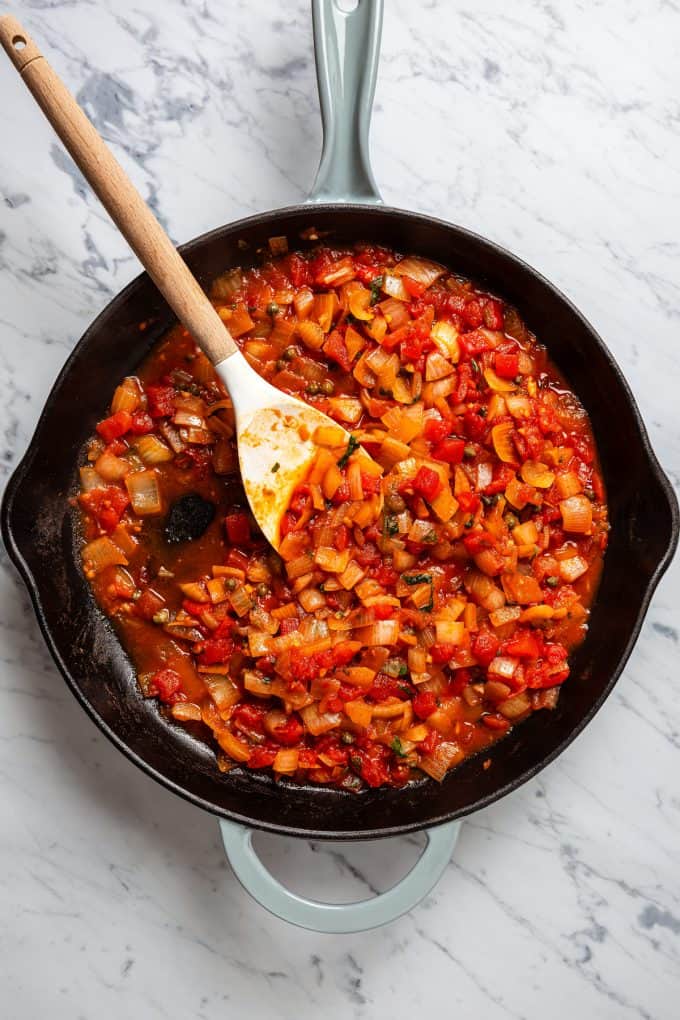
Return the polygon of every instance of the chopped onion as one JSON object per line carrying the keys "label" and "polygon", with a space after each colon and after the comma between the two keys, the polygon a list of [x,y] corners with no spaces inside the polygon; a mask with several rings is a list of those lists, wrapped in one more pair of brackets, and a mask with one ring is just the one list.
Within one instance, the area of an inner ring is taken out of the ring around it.
{"label": "chopped onion", "polygon": [[522,692],[499,703],[497,707],[500,713],[508,719],[515,719],[525,714],[530,709],[531,705],[529,696],[526,692]]}
{"label": "chopped onion", "polygon": [[541,602],[543,597],[541,589],[534,576],[516,572],[502,575],[501,580],[507,598],[520,605]]}
{"label": "chopped onion", "polygon": [[592,534],[592,505],[585,495],[573,495],[559,503],[563,527],[565,531],[578,534]]}
{"label": "chopped onion", "polygon": [[433,324],[431,331],[431,337],[441,354],[450,360],[454,364],[458,362],[460,356],[459,337],[459,332],[449,321],[438,321]]}
{"label": "chopped onion", "polygon": [[568,583],[572,583],[588,571],[588,562],[582,557],[578,555],[564,560],[560,564],[559,571],[561,578]]}
{"label": "chopped onion", "polygon": [[511,422],[503,422],[493,427],[491,431],[491,437],[496,454],[504,463],[512,463],[516,462],[517,458],[514,446],[511,437],[514,430],[514,424]]}
{"label": "chopped onion", "polygon": [[104,480],[98,474],[93,466],[82,466],[79,470],[81,489],[84,493],[103,486]]}
{"label": "chopped onion", "polygon": [[360,641],[362,645],[370,647],[370,646],[391,645],[397,642],[399,634],[399,621],[395,619],[390,619],[375,622],[371,626],[358,628],[355,634],[356,640]]}
{"label": "chopped onion", "polygon": [[109,450],[105,449],[97,459],[94,466],[95,470],[102,479],[106,482],[114,482],[122,479],[131,471],[131,466],[128,461],[113,454]]}
{"label": "chopped onion", "polygon": [[121,411],[134,412],[139,406],[141,402],[141,393],[138,380],[134,377],[126,377],[122,383],[116,387],[111,404],[111,413],[115,414]]}
{"label": "chopped onion", "polygon": [[436,381],[450,376],[454,373],[455,369],[452,363],[438,351],[432,351],[426,356],[425,373],[425,379],[429,382]]}
{"label": "chopped onion", "polygon": [[292,748],[281,748],[277,753],[272,765],[273,771],[281,773],[292,773],[296,771],[298,766],[299,753],[298,749]]}
{"label": "chopped onion", "polygon": [[555,474],[548,469],[547,465],[537,461],[531,460],[527,460],[521,465],[520,474],[525,483],[540,489],[546,489],[550,488],[555,480]]}
{"label": "chopped onion", "polygon": [[392,299],[402,302],[409,302],[411,299],[408,291],[399,277],[390,273],[385,273],[382,289]]}
{"label": "chopped onion", "polygon": [[146,464],[151,465],[169,461],[173,459],[173,453],[166,444],[155,435],[151,434],[147,434],[137,438],[135,442],[135,446],[142,460]]}
{"label": "chopped onion", "polygon": [[314,703],[304,707],[300,711],[305,727],[312,735],[316,736],[321,735],[339,726],[342,722],[342,715],[339,713],[319,713],[318,704]]}
{"label": "chopped onion", "polygon": [[500,678],[502,680],[510,680],[512,679],[519,664],[519,660],[509,656],[496,656],[491,662],[488,667],[488,675]]}
{"label": "chopped onion", "polygon": [[488,367],[483,370],[484,377],[490,389],[497,393],[510,393],[516,391],[517,387],[513,381],[499,377],[492,368]]}
{"label": "chopped onion", "polygon": [[152,515],[161,513],[163,509],[163,504],[157,476],[155,470],[150,469],[128,475],[125,479],[125,484],[135,513],[140,516]]}
{"label": "chopped onion", "polygon": [[103,536],[92,541],[85,545],[82,552],[83,565],[87,577],[94,577],[108,566],[117,565],[125,566],[128,562],[127,558],[120,548],[107,536]]}
{"label": "chopped onion", "polygon": [[407,276],[419,283],[423,284],[428,287],[441,276],[445,275],[446,271],[443,267],[433,262],[418,257],[408,256],[397,263],[393,270],[395,274],[401,276]]}
{"label": "chopped onion", "polygon": [[229,708],[237,703],[241,698],[241,693],[237,684],[229,676],[213,676],[207,675],[204,679],[211,697],[215,704],[220,714],[227,712]]}
{"label": "chopped onion", "polygon": [[236,737],[232,732],[226,729],[220,729],[215,731],[215,736],[222,750],[231,758],[236,761],[243,762],[247,762],[252,752],[252,748],[245,742]]}
{"label": "chopped onion", "polygon": [[421,758],[418,764],[420,769],[425,772],[432,778],[439,782],[443,780],[448,770],[464,758],[465,754],[456,742],[442,741],[430,754]]}
{"label": "chopped onion", "polygon": [[182,722],[195,721],[201,721],[202,718],[200,706],[192,703],[184,702],[179,702],[171,706],[171,713],[174,718]]}

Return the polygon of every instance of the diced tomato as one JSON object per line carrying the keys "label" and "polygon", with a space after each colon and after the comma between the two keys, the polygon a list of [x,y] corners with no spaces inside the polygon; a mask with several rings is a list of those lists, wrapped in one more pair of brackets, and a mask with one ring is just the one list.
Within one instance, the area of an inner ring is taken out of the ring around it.
{"label": "diced tomato", "polygon": [[507,655],[520,658],[536,659],[540,653],[540,647],[537,639],[529,630],[523,629],[518,629],[510,640],[504,642],[504,651]]}
{"label": "diced tomato", "polygon": [[469,491],[464,491],[459,493],[457,498],[461,509],[468,513],[474,513],[480,507],[481,503],[480,497],[476,493]]}
{"label": "diced tomato", "polygon": [[287,718],[286,724],[275,727],[272,732],[273,738],[279,743],[285,746],[292,746],[296,744],[301,740],[304,730],[299,718],[293,714]]}
{"label": "diced tomato", "polygon": [[369,475],[362,471],[361,472],[362,490],[366,496],[371,495],[380,491],[380,478],[373,475]]}
{"label": "diced tomato", "polygon": [[484,549],[488,549],[493,547],[495,543],[493,536],[484,530],[478,530],[467,535],[462,539],[467,552],[472,556],[476,555]]}
{"label": "diced tomato", "polygon": [[423,429],[423,435],[426,440],[432,443],[439,443],[448,436],[451,430],[449,422],[442,419],[430,418],[425,423]]}
{"label": "diced tomato", "polygon": [[333,664],[337,667],[341,667],[347,665],[353,659],[356,652],[355,648],[352,645],[345,642],[341,642],[333,647]]}
{"label": "diced tomato", "polygon": [[443,461],[450,464],[458,464],[462,462],[464,456],[465,440],[453,437],[444,439],[433,448],[432,454],[435,459]]}
{"label": "diced tomato", "polygon": [[421,281],[418,281],[406,275],[402,275],[401,279],[404,287],[410,296],[414,298],[420,297],[427,288],[427,284]]}
{"label": "diced tomato", "polygon": [[352,748],[349,758],[352,767],[370,787],[378,787],[386,783],[389,779],[389,772],[387,766],[386,759],[389,753],[387,749],[382,745],[371,743],[369,748]]}
{"label": "diced tomato", "polygon": [[92,490],[79,496],[79,502],[94,519],[99,529],[109,534],[114,531],[130,501],[127,491],[117,486],[106,486]]}
{"label": "diced tomato", "polygon": [[262,746],[258,746],[253,748],[247,763],[249,768],[257,769],[262,768],[268,768],[272,766],[278,752],[275,748],[270,748]]}
{"label": "diced tomato", "polygon": [[191,616],[200,618],[203,612],[211,608],[211,603],[203,603],[185,598],[182,602],[182,607],[185,612]]}
{"label": "diced tomato", "polygon": [[454,670],[452,678],[445,693],[451,697],[455,697],[460,696],[465,689],[472,681],[472,672],[466,668],[463,668]]}
{"label": "diced tomato", "polygon": [[336,530],[333,540],[333,544],[337,551],[341,552],[345,550],[349,544],[350,532],[346,525],[341,524]]}
{"label": "diced tomato", "polygon": [[488,729],[499,732],[505,732],[510,728],[510,724],[509,720],[499,714],[494,714],[490,713],[482,716],[481,721]]}
{"label": "diced tomato", "polygon": [[418,743],[418,749],[424,754],[431,754],[440,742],[440,735],[436,730],[432,729],[422,742]]}
{"label": "diced tomato", "polygon": [[395,610],[395,606],[391,605],[388,603],[379,603],[372,606],[372,610],[375,620],[379,621],[389,619],[394,615]]}
{"label": "diced tomato", "polygon": [[372,685],[367,692],[376,702],[381,702],[391,697],[395,697],[401,700],[408,697],[410,693],[414,688],[405,677],[393,677],[384,673],[378,672],[375,677]]}
{"label": "diced tomato", "polygon": [[225,523],[228,539],[230,543],[237,546],[249,543],[251,537],[249,515],[244,511],[234,511],[226,516]]}
{"label": "diced tomato", "polygon": [[463,418],[464,424],[464,431],[469,438],[476,441],[481,441],[485,436],[488,426],[485,418],[476,412],[466,411]]}
{"label": "diced tomato", "polygon": [[153,420],[149,414],[141,409],[133,412],[130,426],[130,430],[133,434],[138,435],[147,434],[155,429]]}
{"label": "diced tomato", "polygon": [[435,498],[442,489],[442,483],[439,474],[434,470],[423,465],[419,468],[418,472],[412,482],[413,491],[420,495],[425,499],[430,502]]}
{"label": "diced tomato", "polygon": [[434,664],[439,665],[443,664],[451,660],[456,653],[458,645],[444,642],[440,642],[432,645],[430,649],[430,653]]}
{"label": "diced tomato", "polygon": [[132,421],[132,415],[127,411],[121,410],[100,422],[96,426],[96,430],[100,434],[107,444],[124,435],[130,428]]}
{"label": "diced tomato", "polygon": [[485,326],[489,329],[496,331],[502,330],[504,326],[504,320],[503,303],[497,299],[489,298],[484,305],[482,311]]}
{"label": "diced tomato", "polygon": [[232,639],[227,637],[222,637],[218,638],[212,638],[205,641],[203,647],[203,651],[199,654],[198,659],[201,665],[208,666],[220,663],[226,663],[230,658],[234,649],[234,643]]}
{"label": "diced tomato", "polygon": [[479,664],[484,667],[488,666],[496,655],[500,644],[498,638],[487,629],[481,628],[477,633],[472,644],[472,653]]}
{"label": "diced tomato", "polygon": [[437,699],[433,692],[424,692],[419,691],[414,698],[412,703],[414,712],[417,717],[423,720],[428,718],[437,708]]}
{"label": "diced tomato", "polygon": [[181,677],[177,672],[169,668],[156,671],[151,678],[149,684],[149,693],[153,695],[157,695],[163,703],[173,704],[180,700],[186,700],[182,697],[178,697],[181,690]]}
{"label": "diced tomato", "polygon": [[505,491],[509,483],[515,476],[514,470],[506,464],[498,463],[494,465],[492,480],[483,490],[485,495],[491,495],[500,493]]}
{"label": "diced tomato", "polygon": [[176,391],[173,386],[153,385],[146,385],[145,390],[147,397],[148,412],[152,418],[157,418],[170,416],[174,414],[175,408]]}
{"label": "diced tomato", "polygon": [[249,560],[248,555],[238,549],[230,549],[226,561],[226,566],[245,571],[248,569]]}
{"label": "diced tomato", "polygon": [[309,262],[295,253],[288,255],[288,274],[293,285],[296,289],[304,286],[310,282]]}
{"label": "diced tomato", "polygon": [[323,353],[330,359],[337,363],[344,371],[349,372],[352,366],[346,344],[344,339],[338,330],[333,330],[330,334],[323,346]]}
{"label": "diced tomato", "polygon": [[382,558],[379,550],[373,542],[367,541],[362,547],[358,548],[355,554],[355,558],[361,567],[368,567],[380,563]]}
{"label": "diced tomato", "polygon": [[494,360],[496,374],[502,378],[513,379],[519,374],[519,356],[518,352],[504,353],[496,352]]}
{"label": "diced tomato", "polygon": [[467,301],[462,311],[462,317],[465,325],[472,329],[476,329],[482,325],[484,320],[481,302],[477,298],[473,298]]}
{"label": "diced tomato", "polygon": [[339,505],[350,500],[350,491],[348,481],[343,481],[337,489],[332,498],[333,505]]}
{"label": "diced tomato", "polygon": [[388,564],[382,563],[378,568],[371,568],[371,576],[380,584],[385,588],[389,588],[395,584],[398,579],[398,574],[392,566]]}
{"label": "diced tomato", "polygon": [[266,706],[249,702],[244,702],[236,706],[231,717],[235,725],[243,730],[263,734],[264,732],[264,716],[267,710]]}

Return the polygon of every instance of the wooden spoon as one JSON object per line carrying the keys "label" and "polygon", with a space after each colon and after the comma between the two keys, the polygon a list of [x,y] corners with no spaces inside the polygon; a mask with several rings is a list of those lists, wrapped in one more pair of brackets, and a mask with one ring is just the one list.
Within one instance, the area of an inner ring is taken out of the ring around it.
{"label": "wooden spoon", "polygon": [[319,426],[331,426],[339,436],[333,446],[349,443],[349,433],[318,410],[282,392],[263,380],[243,357],[228,330],[171,241],[92,124],[17,19],[8,15],[0,17],[0,42],[39,106],[124,237],[174,312],[211,361],[231,396],[235,414],[239,460],[244,487],[253,513],[264,535],[276,549],[280,540],[280,521],[290,502],[295,487],[305,475],[318,447],[313,439]]}

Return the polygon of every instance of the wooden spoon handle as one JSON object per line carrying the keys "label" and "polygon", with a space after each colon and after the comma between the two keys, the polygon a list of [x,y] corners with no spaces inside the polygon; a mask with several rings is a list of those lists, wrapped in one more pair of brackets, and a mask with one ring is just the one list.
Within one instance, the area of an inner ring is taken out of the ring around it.
{"label": "wooden spoon handle", "polygon": [[17,19],[7,15],[0,18],[0,43],[20,73],[23,80],[68,151],[166,300],[212,362],[218,364],[239,350],[227,329],[173,244],[94,127]]}

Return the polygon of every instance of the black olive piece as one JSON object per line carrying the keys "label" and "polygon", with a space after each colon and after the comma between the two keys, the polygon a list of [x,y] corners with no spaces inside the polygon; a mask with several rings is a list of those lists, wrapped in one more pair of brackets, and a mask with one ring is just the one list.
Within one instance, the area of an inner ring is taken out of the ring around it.
{"label": "black olive piece", "polygon": [[191,492],[182,496],[172,504],[164,525],[164,537],[168,543],[173,544],[198,539],[203,535],[215,516],[215,505],[201,497],[198,493]]}

